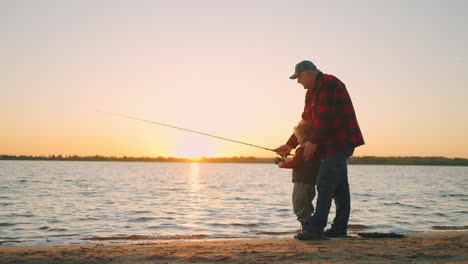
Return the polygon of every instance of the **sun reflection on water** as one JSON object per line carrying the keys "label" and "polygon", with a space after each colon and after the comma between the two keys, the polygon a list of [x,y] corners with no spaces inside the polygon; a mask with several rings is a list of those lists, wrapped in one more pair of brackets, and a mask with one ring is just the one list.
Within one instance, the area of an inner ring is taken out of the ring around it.
{"label": "sun reflection on water", "polygon": [[192,187],[193,190],[193,187],[199,187],[200,182],[199,184],[200,170],[199,163],[191,163],[190,175],[189,182],[189,183]]}
{"label": "sun reflection on water", "polygon": [[202,208],[201,207],[201,190],[203,186],[200,182],[200,167],[199,163],[192,163],[190,169],[190,173],[188,181],[188,192],[189,198],[188,202],[191,209],[190,213],[186,215],[187,221],[183,226],[184,229],[190,229],[195,228],[199,225],[196,223],[196,219],[200,218]]}

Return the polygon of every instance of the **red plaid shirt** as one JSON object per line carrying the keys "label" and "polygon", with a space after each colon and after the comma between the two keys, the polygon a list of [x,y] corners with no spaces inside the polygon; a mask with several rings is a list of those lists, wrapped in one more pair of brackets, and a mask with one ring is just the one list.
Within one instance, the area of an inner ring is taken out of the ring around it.
{"label": "red plaid shirt", "polygon": [[[317,144],[322,151],[320,151],[322,158],[329,156],[352,147],[357,147],[364,144],[364,140],[361,132],[359,126],[351,99],[344,84],[337,78],[333,76],[319,72],[316,81],[316,89],[307,91],[306,95],[304,111],[301,118],[305,121],[312,121],[314,125],[314,129],[312,133],[305,138],[312,143]],[[294,148],[298,145],[297,139],[294,134],[288,140],[287,144]]]}

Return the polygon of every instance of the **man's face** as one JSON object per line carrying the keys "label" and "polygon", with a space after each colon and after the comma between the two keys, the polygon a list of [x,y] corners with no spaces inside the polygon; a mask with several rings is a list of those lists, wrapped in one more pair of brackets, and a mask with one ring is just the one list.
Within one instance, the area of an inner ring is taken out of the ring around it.
{"label": "man's face", "polygon": [[313,84],[314,76],[312,71],[304,71],[298,75],[297,82],[301,84],[304,88],[304,89],[308,89],[311,88],[312,84]]}

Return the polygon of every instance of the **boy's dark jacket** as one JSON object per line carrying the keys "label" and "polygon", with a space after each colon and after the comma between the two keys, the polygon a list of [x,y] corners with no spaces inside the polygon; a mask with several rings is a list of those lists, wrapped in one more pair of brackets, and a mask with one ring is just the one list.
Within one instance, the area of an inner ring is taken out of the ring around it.
{"label": "boy's dark jacket", "polygon": [[319,155],[315,155],[308,161],[304,161],[303,154],[304,150],[304,146],[300,146],[295,152],[295,156],[292,160],[285,162],[281,165],[281,168],[293,168],[292,182],[300,182],[308,184],[316,184],[317,175],[321,162]]}

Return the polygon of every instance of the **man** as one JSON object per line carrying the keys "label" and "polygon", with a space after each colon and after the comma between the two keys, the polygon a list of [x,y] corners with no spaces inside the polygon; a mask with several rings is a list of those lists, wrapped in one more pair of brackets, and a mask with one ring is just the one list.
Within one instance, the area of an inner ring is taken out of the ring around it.
{"label": "man", "polygon": [[[302,61],[296,65],[295,72],[289,79],[296,79],[307,91],[302,119],[306,121],[312,121],[314,125],[313,132],[306,137],[304,145],[304,160],[308,160],[314,155],[319,155],[322,160],[317,177],[317,199],[315,211],[309,221],[309,228],[296,236],[297,239],[308,240],[322,239],[324,235],[330,237],[346,236],[350,211],[350,194],[347,171],[347,160],[354,153],[354,148],[364,144],[364,140],[359,127],[352,102],[344,84],[334,76],[322,73],[311,61]],[[285,145],[280,146],[276,150],[281,156],[287,156],[298,144],[297,139],[293,133]],[[332,200],[335,200],[336,214],[331,228],[324,232]],[[318,146],[321,151],[316,151]]]}

